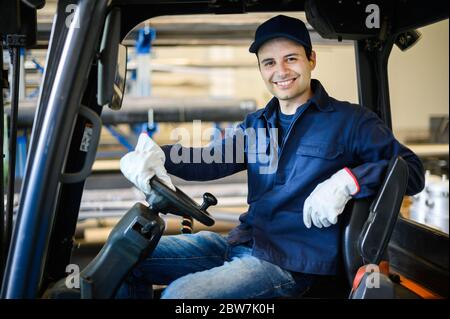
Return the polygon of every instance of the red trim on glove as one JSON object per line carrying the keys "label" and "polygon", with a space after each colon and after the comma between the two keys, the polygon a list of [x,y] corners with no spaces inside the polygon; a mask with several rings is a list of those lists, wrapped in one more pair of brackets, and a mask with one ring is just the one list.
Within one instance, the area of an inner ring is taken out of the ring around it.
{"label": "red trim on glove", "polygon": [[355,193],[351,194],[352,196],[356,194],[360,191],[360,187],[357,179],[352,172],[348,167],[344,167],[345,171],[351,176],[354,181],[355,185],[356,185],[357,189]]}

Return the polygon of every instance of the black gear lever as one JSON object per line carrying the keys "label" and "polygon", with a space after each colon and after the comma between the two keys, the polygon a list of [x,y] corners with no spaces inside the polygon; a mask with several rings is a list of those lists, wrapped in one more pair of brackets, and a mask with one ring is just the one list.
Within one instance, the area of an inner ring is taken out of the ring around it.
{"label": "black gear lever", "polygon": [[211,206],[217,205],[218,202],[215,196],[210,193],[207,192],[203,194],[203,202],[201,205],[200,210],[201,210],[208,214],[207,209]]}

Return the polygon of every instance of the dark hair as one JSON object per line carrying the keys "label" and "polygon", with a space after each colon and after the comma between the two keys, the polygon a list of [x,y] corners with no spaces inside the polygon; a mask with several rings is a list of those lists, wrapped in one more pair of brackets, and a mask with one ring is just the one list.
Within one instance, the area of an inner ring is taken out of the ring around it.
{"label": "dark hair", "polygon": [[[310,48],[305,47],[301,45],[304,49],[305,50],[305,54],[308,60],[310,61],[311,59],[312,49]],[[258,62],[259,65],[259,57],[258,52],[256,52],[256,55]]]}

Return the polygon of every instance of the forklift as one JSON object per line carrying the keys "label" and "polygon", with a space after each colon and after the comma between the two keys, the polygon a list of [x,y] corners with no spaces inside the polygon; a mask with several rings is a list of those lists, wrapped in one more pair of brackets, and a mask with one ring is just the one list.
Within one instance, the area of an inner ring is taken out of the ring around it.
{"label": "forklift", "polygon": [[[206,193],[200,206],[178,188],[174,192],[156,178],[151,179],[152,192],[147,198],[148,207],[138,202],[126,213],[113,230],[101,251],[80,273],[80,287],[67,287],[66,266],[70,264],[74,243],[74,235],[85,181],[91,172],[100,136],[102,110],[106,106],[120,113],[126,78],[126,48],[121,43],[134,27],[146,20],[157,16],[199,14],[243,14],[257,12],[305,12],[308,22],[323,38],[354,41],[356,61],[359,103],[372,110],[391,128],[391,117],[387,65],[393,45],[408,49],[416,39],[416,29],[448,18],[448,1],[424,0],[296,0],[274,1],[252,0],[60,0],[53,23],[44,76],[33,126],[26,167],[15,223],[9,199],[2,221],[1,299],[27,299],[44,298],[103,299],[114,298],[115,293],[132,268],[155,248],[164,230],[164,222],[158,214],[176,214],[209,226],[215,222],[206,209],[218,202],[212,194]],[[448,297],[448,236],[398,216],[405,191],[408,174],[407,164],[399,157],[391,160],[381,188],[376,197],[350,201],[344,214],[340,274],[317,284],[304,298],[352,298],[356,299],[379,298],[407,298]],[[36,10],[45,5],[45,1],[14,0],[2,5],[0,35],[6,47],[33,46],[36,32]],[[379,266],[380,289],[371,289],[367,283],[371,273],[366,271],[372,265]],[[367,27],[368,6],[378,15],[379,25]],[[424,289],[405,288],[404,277]],[[76,8],[73,14],[65,10],[70,4]],[[422,247],[428,245],[435,247],[431,253]],[[412,244],[411,238],[419,238],[420,244]],[[16,112],[19,100],[13,98]],[[14,142],[12,130],[9,138]]]}

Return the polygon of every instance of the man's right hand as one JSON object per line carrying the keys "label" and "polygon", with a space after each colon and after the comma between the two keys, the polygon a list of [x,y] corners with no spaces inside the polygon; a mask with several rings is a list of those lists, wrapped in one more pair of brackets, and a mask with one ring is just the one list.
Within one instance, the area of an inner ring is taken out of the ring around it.
{"label": "man's right hand", "polygon": [[146,194],[150,194],[151,188],[149,182],[152,177],[156,175],[158,177],[171,189],[175,190],[175,187],[172,183],[164,166],[165,160],[165,155],[162,149],[145,133],[141,133],[134,151],[128,153],[120,159],[120,169],[124,176],[130,181],[139,189]]}

